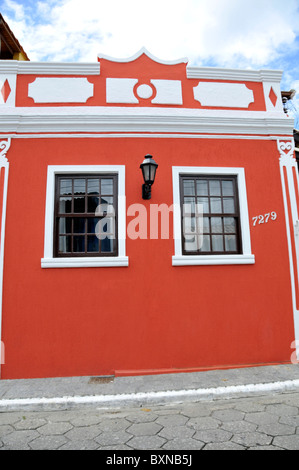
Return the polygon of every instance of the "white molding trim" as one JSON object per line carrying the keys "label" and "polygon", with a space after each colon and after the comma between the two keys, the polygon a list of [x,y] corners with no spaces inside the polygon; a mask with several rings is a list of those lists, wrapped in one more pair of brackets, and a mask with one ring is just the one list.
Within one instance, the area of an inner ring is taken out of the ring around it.
{"label": "white molding trim", "polygon": [[284,113],[214,110],[157,108],[107,107],[70,107],[10,108],[3,108],[0,117],[0,128],[2,133],[26,133],[103,132],[147,132],[156,133],[161,132],[188,133],[201,134],[206,133],[229,134],[247,134],[278,135],[293,136],[294,119],[287,117]]}
{"label": "white molding trim", "polygon": [[98,54],[98,59],[102,59],[114,62],[124,63],[131,62],[137,59],[143,54],[144,54],[148,57],[155,62],[165,65],[175,65],[183,63],[188,63],[188,58],[184,58],[176,60],[163,60],[158,58],[152,54],[144,47],[143,46],[140,50],[130,57],[128,58],[117,58],[110,56],[102,54]]}
{"label": "white molding trim", "polygon": [[[48,166],[46,200],[45,228],[44,245],[44,256],[41,260],[41,264],[42,268],[50,268],[55,267],[59,268],[74,267],[111,267],[128,266],[128,258],[126,255],[126,211],[125,188],[125,165],[50,165]],[[61,174],[82,173],[112,173],[110,172],[118,173],[118,257],[102,257],[96,258],[92,257],[72,258],[53,258],[53,252],[54,220],[55,179],[57,173]]]}
{"label": "white molding trim", "polygon": [[4,348],[1,347],[2,331],[2,324],[3,290],[3,282],[4,260],[5,232],[6,215],[7,199],[8,182],[9,168],[9,163],[7,157],[7,153],[10,148],[11,143],[11,139],[9,137],[8,139],[0,142],[0,171],[4,171],[4,180],[2,206],[1,232],[0,237],[0,378],[1,376],[1,365],[3,361],[1,357],[1,352],[2,354]]}
{"label": "white molding trim", "polygon": [[8,73],[26,75],[30,74],[53,75],[100,75],[100,63],[97,62],[93,63],[72,63],[68,62],[64,63],[52,62],[39,62],[7,60],[0,60],[0,67],[2,75]]}
{"label": "white molding trim", "polygon": [[[294,141],[287,141],[284,139],[277,139],[277,146],[280,156],[279,160],[281,177],[283,200],[285,212],[286,228],[288,246],[292,297],[295,337],[295,345],[297,357],[299,361],[299,310],[297,309],[296,294],[296,290],[299,291],[299,286],[295,284],[295,261],[297,264],[297,278],[299,278],[299,252],[298,211],[296,195],[296,191],[299,191],[298,180],[298,173],[297,164],[294,155]],[[296,256],[296,261],[293,257],[292,242],[292,237],[294,241]],[[291,221],[289,219],[288,196],[290,203]],[[284,169],[285,167],[288,190],[288,194],[284,174]],[[294,169],[297,176],[296,182],[294,182],[293,169]],[[296,183],[297,188],[294,187]]]}
{"label": "white molding trim", "polygon": [[[251,251],[250,229],[249,222],[245,174],[244,168],[214,167],[173,167],[172,171],[173,179],[173,201],[174,209],[173,213],[174,233],[174,243],[175,253],[172,259],[172,266],[201,265],[255,264],[255,258]],[[243,253],[236,255],[205,255],[191,256],[182,254],[181,222],[180,193],[179,177],[183,174],[193,174],[237,175],[238,181],[238,189],[240,212],[240,219],[242,243]]]}
{"label": "white molding trim", "polygon": [[128,257],[124,256],[124,257],[119,256],[114,258],[110,257],[104,258],[95,258],[91,257],[79,258],[42,258],[41,263],[42,268],[70,268],[93,267],[128,267]]}
{"label": "white molding trim", "polygon": [[[238,135],[230,134],[226,135],[220,134],[186,134],[182,133],[178,134],[169,134],[165,133],[161,134],[157,133],[94,133],[91,134],[87,133],[62,134],[56,133],[18,134],[2,134],[0,138],[8,138],[12,137],[16,139],[30,139],[53,138],[92,138],[96,139],[105,138],[124,138],[122,137],[131,138],[166,138],[189,139],[220,139],[231,140],[229,139],[240,140],[275,141],[283,137],[275,135]],[[289,136],[282,138],[287,141],[292,141],[294,137]]]}
{"label": "white molding trim", "polygon": [[187,66],[187,78],[192,79],[209,79],[225,81],[229,80],[231,81],[254,82],[263,82],[263,81],[280,83],[283,75],[283,71],[277,70],[247,70],[237,69],[201,67],[195,67]]}
{"label": "white molding trim", "polygon": [[174,255],[172,258],[172,266],[210,265],[223,265],[246,264],[255,264],[255,256],[253,255],[207,255],[199,257],[200,256],[192,256]]}

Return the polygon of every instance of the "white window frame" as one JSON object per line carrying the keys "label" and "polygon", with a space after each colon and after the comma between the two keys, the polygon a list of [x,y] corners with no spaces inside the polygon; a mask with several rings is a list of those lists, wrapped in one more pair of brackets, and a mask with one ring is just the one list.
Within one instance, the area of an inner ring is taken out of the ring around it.
{"label": "white window frame", "polygon": [[[88,267],[119,267],[128,266],[129,263],[126,254],[126,210],[125,187],[125,166],[113,165],[60,165],[54,166],[50,165],[48,168],[47,179],[46,202],[45,224],[44,245],[44,256],[41,260],[41,264],[42,268],[47,268]],[[118,173],[118,257],[113,257],[64,257],[55,258],[53,251],[54,223],[55,187],[55,174],[75,174],[81,174],[85,173],[90,174],[105,174]]]}
{"label": "white window frame", "polygon": [[[212,167],[173,167],[172,171],[173,179],[173,194],[174,208],[173,212],[174,230],[174,243],[175,253],[172,259],[172,266],[199,265],[220,265],[243,264],[255,264],[255,258],[251,251],[250,229],[249,222],[245,174],[244,168]],[[180,186],[179,182],[180,176],[185,174],[204,175],[236,175],[237,179],[240,213],[240,220],[242,244],[242,254],[190,255],[182,255],[181,215],[180,194]]]}

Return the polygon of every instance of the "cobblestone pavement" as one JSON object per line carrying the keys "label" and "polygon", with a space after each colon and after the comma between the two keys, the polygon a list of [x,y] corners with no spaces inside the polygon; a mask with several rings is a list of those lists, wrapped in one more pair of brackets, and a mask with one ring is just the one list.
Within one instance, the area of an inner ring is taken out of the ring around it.
{"label": "cobblestone pavement", "polygon": [[154,406],[150,408],[125,408],[119,409],[79,408],[62,411],[20,411],[0,413],[0,450],[138,450],[192,450],[299,450],[299,391],[279,394],[229,399]]}

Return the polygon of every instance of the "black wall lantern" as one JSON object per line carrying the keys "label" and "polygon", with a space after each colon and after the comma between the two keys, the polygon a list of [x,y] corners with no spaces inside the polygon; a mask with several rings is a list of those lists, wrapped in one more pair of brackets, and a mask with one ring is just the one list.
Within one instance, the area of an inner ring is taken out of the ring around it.
{"label": "black wall lantern", "polygon": [[142,186],[142,198],[145,199],[151,199],[151,187],[153,184],[155,179],[156,171],[158,164],[156,163],[151,155],[146,155],[144,160],[140,167],[142,171],[144,182]]}

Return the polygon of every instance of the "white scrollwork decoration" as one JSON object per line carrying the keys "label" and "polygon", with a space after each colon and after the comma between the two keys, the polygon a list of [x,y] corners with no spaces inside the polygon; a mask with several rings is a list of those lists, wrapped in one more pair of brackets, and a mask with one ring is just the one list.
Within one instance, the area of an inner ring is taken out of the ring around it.
{"label": "white scrollwork decoration", "polygon": [[285,160],[289,160],[289,158],[293,159],[294,157],[294,142],[292,141],[287,141],[277,140],[277,144],[281,159]]}
{"label": "white scrollwork decoration", "polygon": [[6,155],[10,147],[11,143],[11,138],[9,138],[6,140],[0,141],[0,163],[1,161],[1,160],[7,162],[7,160]]}

